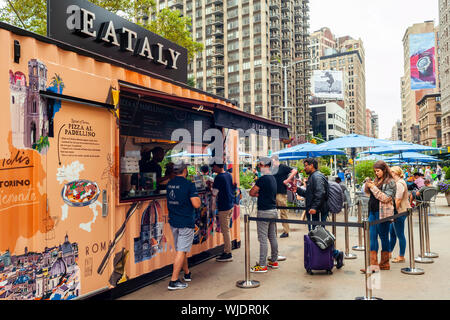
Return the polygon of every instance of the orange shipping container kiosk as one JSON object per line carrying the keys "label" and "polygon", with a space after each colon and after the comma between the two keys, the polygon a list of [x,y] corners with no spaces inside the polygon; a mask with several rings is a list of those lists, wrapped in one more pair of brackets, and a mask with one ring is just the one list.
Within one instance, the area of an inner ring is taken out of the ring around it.
{"label": "orange shipping container kiosk", "polygon": [[[129,292],[170,274],[175,251],[169,224],[165,192],[154,187],[134,188],[155,178],[139,174],[139,161],[144,151],[160,147],[167,152],[181,140],[172,140],[174,130],[203,135],[210,129],[220,130],[225,136],[225,158],[229,163],[238,164],[238,129],[281,129],[281,139],[288,135],[286,126],[241,112],[229,101],[189,87],[179,79],[186,81],[187,67],[186,51],[172,43],[124,22],[119,18],[83,0],[71,1],[49,1],[49,19],[55,15],[65,18],[61,21],[49,20],[49,30],[66,28],[67,35],[56,35],[52,38],[40,36],[0,22],[0,41],[7,48],[0,51],[0,87],[3,115],[0,121],[0,136],[3,141],[0,145],[0,299],[46,300],[67,300],[103,294],[109,298]],[[223,240],[209,206],[209,193],[201,192],[203,207],[198,213],[196,236],[189,260],[194,264],[222,253]],[[232,224],[233,248],[240,248],[240,231],[239,206],[235,206]],[[93,41],[81,31],[99,34],[105,43]],[[135,45],[135,52],[145,53],[147,57],[136,57],[125,49],[131,44]],[[77,28],[77,16],[82,22],[74,32],[68,22],[73,18],[73,28]],[[239,171],[233,170],[234,181],[239,184]],[[204,152],[208,143],[203,143],[195,147]],[[114,32],[120,28],[129,30],[118,35]],[[91,41],[88,50],[82,45]]]}

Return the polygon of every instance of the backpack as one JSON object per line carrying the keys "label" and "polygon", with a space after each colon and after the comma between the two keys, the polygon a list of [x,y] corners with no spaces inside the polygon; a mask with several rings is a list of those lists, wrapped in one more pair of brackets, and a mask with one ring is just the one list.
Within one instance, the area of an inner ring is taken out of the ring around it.
{"label": "backpack", "polygon": [[328,200],[329,211],[334,214],[337,214],[341,212],[344,206],[344,194],[340,185],[335,182],[331,182],[328,182],[329,187],[328,198],[327,202]]}

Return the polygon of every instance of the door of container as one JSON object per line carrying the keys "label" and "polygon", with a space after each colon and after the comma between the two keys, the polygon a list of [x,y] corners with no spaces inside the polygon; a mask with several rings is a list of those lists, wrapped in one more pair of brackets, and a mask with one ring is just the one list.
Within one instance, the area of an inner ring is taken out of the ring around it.
{"label": "door of container", "polygon": [[52,255],[57,255],[57,260],[60,266],[51,271],[50,277],[56,276],[58,284],[51,284],[53,293],[57,293],[56,298],[64,299],[83,296],[109,287],[109,278],[111,274],[111,263],[104,272],[99,274],[97,270],[111,240],[112,211],[113,205],[112,192],[115,181],[114,142],[114,118],[108,110],[69,102],[62,102],[62,106],[55,114],[53,122],[54,136],[50,140],[47,164],[47,178],[49,206],[54,225],[46,234],[46,248],[55,248]]}

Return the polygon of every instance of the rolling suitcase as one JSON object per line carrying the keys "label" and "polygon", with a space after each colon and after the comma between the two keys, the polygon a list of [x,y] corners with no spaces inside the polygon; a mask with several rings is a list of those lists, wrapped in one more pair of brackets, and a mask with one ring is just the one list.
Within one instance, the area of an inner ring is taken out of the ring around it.
{"label": "rolling suitcase", "polygon": [[304,266],[308,274],[313,275],[313,270],[318,271],[326,271],[330,275],[334,273],[332,271],[334,267],[333,255],[334,247],[333,245],[322,251],[311,239],[308,235],[304,235]]}

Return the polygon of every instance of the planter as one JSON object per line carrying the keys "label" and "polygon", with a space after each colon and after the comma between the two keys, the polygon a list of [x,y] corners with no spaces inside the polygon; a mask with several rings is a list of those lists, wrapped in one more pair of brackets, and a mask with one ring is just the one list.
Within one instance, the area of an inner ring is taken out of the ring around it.
{"label": "planter", "polygon": [[445,193],[445,194],[447,201],[449,207],[450,205],[450,192],[449,192]]}

